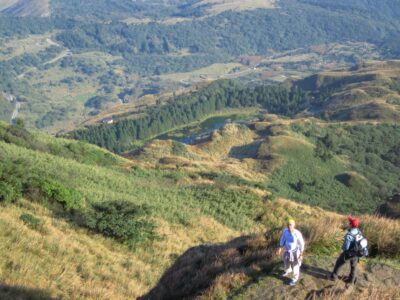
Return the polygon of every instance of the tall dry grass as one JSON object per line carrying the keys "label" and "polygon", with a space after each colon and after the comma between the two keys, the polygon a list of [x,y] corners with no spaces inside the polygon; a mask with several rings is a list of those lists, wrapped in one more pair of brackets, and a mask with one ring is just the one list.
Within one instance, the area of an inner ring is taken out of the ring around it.
{"label": "tall dry grass", "polygon": [[309,220],[303,220],[299,222],[298,227],[302,232],[308,244],[323,243],[333,246],[341,239],[341,224],[340,220],[336,217],[330,216],[321,216],[321,218],[312,218]]}
{"label": "tall dry grass", "polygon": [[[190,247],[200,243],[221,241],[230,239],[238,234],[214,220],[210,218],[200,217],[197,223],[186,226],[155,220],[160,223],[158,227],[163,229],[159,233],[162,239],[133,252],[127,248],[111,240],[76,227],[62,219],[55,218],[53,214],[42,206],[21,199],[19,206],[0,206],[0,299],[18,299],[19,295],[30,295],[32,299],[47,299],[44,295],[50,298],[73,299],[134,299],[146,292],[155,284],[161,274],[173,261],[175,257]],[[39,230],[31,229],[20,220],[20,214],[30,213],[40,219],[43,223]],[[36,294],[40,298],[33,298]]]}
{"label": "tall dry grass", "polygon": [[[149,294],[145,295],[143,299],[187,298],[212,299],[224,299],[233,291],[250,283],[255,278],[264,274],[281,260],[274,254],[277,249],[280,235],[288,217],[296,218],[297,227],[303,234],[306,240],[306,256],[310,255],[321,254],[332,259],[336,258],[342,244],[348,225],[347,217],[320,209],[282,199],[271,202],[267,202],[258,218],[259,222],[266,225],[262,228],[264,233],[249,237],[242,237],[223,244],[202,246],[190,249],[180,257],[176,261],[164,274],[158,284]],[[393,242],[400,237],[400,221],[386,219],[378,216],[365,215],[360,217],[360,228],[369,241],[372,255],[393,258],[399,253],[400,243]],[[353,292],[341,286],[334,286],[315,292],[315,299],[345,299],[357,295],[357,299],[396,299],[397,291],[393,289],[381,289],[375,286],[365,290]]]}
{"label": "tall dry grass", "polygon": [[[394,259],[400,259],[400,220],[388,219],[380,216],[372,215],[362,215],[360,218],[360,229],[365,237],[367,238],[369,245],[369,251],[371,257],[379,256]],[[333,250],[339,250],[338,245],[341,245],[346,231],[348,227],[347,217],[341,216],[321,216],[321,218],[302,221],[299,225],[303,230],[308,243],[311,247],[317,244],[322,244],[329,247]]]}
{"label": "tall dry grass", "polygon": [[360,219],[361,228],[364,236],[368,238],[369,244],[369,248],[372,256],[376,255],[381,256],[400,259],[400,220],[396,220],[390,219],[378,216],[364,215]]}
{"label": "tall dry grass", "polygon": [[[281,228],[285,227],[285,221],[290,217],[296,219],[296,226],[303,234],[306,240],[306,250],[315,250],[314,246],[323,245],[333,256],[335,251],[340,251],[344,236],[349,227],[347,217],[339,214],[330,212],[317,208],[291,202],[280,198],[278,201],[266,204],[263,214],[262,221],[270,227]],[[400,260],[400,220],[390,219],[376,215],[363,215],[359,217],[360,229],[368,241],[371,256],[383,257]]]}
{"label": "tall dry grass", "polygon": [[[175,263],[164,274],[157,286],[141,299],[192,298],[205,300],[212,299],[224,299],[233,291],[249,284],[259,277],[273,269],[281,259],[274,254],[277,249],[282,227],[276,227],[269,230],[264,234],[238,238],[224,244],[202,246],[193,248],[177,259]],[[307,208],[299,211],[300,206],[296,204],[291,209],[295,208],[298,214],[304,214],[297,226],[303,233],[307,243],[306,255],[320,254],[320,248],[324,248],[328,252],[322,253],[327,257],[334,259],[340,250],[347,223],[347,217],[331,213],[318,209]],[[381,250],[373,254],[393,258],[398,251],[391,241],[392,235],[400,235],[400,221],[390,220],[375,216],[363,216],[359,219],[365,235],[369,239],[371,247]],[[341,281],[341,284],[330,284],[318,291],[310,292],[310,299],[347,299],[356,295],[358,299],[396,299],[400,291],[390,288],[381,288],[375,284],[366,289],[356,290],[347,289]],[[278,201],[277,203],[287,203],[286,211],[294,212],[287,207],[292,204]],[[384,234],[381,232],[390,227]],[[304,216],[308,215],[308,219]]]}
{"label": "tall dry grass", "polygon": [[150,292],[139,299],[145,300],[168,299],[191,299],[197,296],[201,299],[214,299],[217,294],[221,295],[226,295],[234,288],[244,284],[261,271],[269,268],[275,263],[276,235],[274,232],[274,238],[270,239],[266,238],[262,235],[241,237],[224,244],[198,246],[190,249],[177,259],[175,262],[164,274],[157,285]]}

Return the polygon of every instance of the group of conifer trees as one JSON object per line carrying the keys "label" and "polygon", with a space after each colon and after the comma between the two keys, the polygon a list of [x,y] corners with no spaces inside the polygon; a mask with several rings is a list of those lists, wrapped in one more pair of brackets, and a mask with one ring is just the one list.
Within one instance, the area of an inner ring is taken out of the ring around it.
{"label": "group of conifer trees", "polygon": [[233,81],[223,80],[212,84],[193,93],[176,97],[170,100],[167,104],[151,108],[144,117],[136,119],[126,119],[118,121],[113,124],[103,124],[96,126],[92,126],[69,133],[70,137],[87,141],[118,153],[130,149],[134,140],[144,140],[158,135],[179,125],[187,124],[208,115],[226,108],[231,108],[261,106],[271,113],[275,113],[289,116],[294,114],[305,108],[310,102],[310,96],[306,93],[298,88],[289,88],[278,85],[274,86],[268,86],[262,85],[254,87],[247,87]]}

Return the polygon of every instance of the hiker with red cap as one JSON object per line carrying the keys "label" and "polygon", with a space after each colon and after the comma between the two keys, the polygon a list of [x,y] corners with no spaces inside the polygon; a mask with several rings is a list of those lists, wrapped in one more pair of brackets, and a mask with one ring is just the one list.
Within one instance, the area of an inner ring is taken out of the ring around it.
{"label": "hiker with red cap", "polygon": [[330,280],[336,280],[338,277],[338,272],[346,262],[350,262],[350,273],[346,281],[347,283],[354,284],[357,279],[357,266],[360,257],[368,255],[367,242],[358,227],[359,225],[359,221],[356,217],[348,216],[349,228],[344,238],[344,240],[342,248],[342,252],[338,258],[334,267],[333,271],[330,276]]}

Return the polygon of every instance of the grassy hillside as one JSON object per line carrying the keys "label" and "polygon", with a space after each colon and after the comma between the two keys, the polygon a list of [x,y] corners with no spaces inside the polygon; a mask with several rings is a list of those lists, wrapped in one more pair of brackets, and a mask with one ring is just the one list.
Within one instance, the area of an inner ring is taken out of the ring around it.
{"label": "grassy hillside", "polygon": [[283,119],[273,115],[265,115],[261,114],[256,121],[250,121],[245,124],[227,124],[220,129],[198,136],[193,145],[181,144],[183,130],[178,130],[175,136],[172,131],[168,136],[173,141],[154,140],[140,150],[129,155],[136,163],[145,167],[160,168],[170,170],[183,170],[193,173],[191,177],[201,180],[213,180],[223,185],[240,185],[248,188],[259,189],[262,194],[270,193],[309,204],[344,213],[374,212],[381,203],[398,191],[397,183],[399,179],[399,166],[396,156],[400,130],[398,125],[390,124],[366,124],[355,122],[326,122],[311,118]]}
{"label": "grassy hillside", "polygon": [[[350,168],[337,153],[328,164],[311,153],[314,135],[303,136],[301,125],[311,122],[303,119],[292,121],[268,115],[256,122],[244,124],[228,124],[211,134],[210,138],[197,145],[187,145],[174,141],[153,141],[138,154],[125,158],[118,157],[97,147],[80,142],[65,140],[26,130],[20,121],[12,126],[1,124],[0,130],[1,240],[0,279],[2,283],[0,295],[4,298],[12,299],[19,295],[23,298],[68,297],[87,299],[129,299],[145,294],[156,285],[163,272],[175,262],[180,270],[181,254],[188,249],[202,244],[227,242],[244,234],[257,233],[282,227],[287,216],[294,216],[309,238],[309,264],[326,268],[331,266],[320,264],[320,257],[327,257],[330,262],[340,243],[340,224],[343,216],[276,198],[286,193],[295,177],[284,177],[280,181],[276,171],[297,176],[295,172],[285,170],[287,161],[291,159],[292,151],[304,153],[301,162],[289,161],[298,168],[313,164],[315,169],[307,170],[300,175],[302,180],[320,168],[325,170],[315,175],[332,177],[337,173]],[[216,294],[226,295],[246,285],[253,285],[255,278],[262,278],[275,262],[269,255],[271,248],[264,254],[257,252],[259,248],[272,247],[276,241],[265,242],[261,236],[254,240],[245,238],[233,243],[237,247],[253,247],[243,259],[230,254],[216,266],[211,260],[207,265],[218,267],[222,262],[223,269],[229,272],[232,258],[242,271],[234,280],[223,272],[210,269],[204,280],[192,281],[193,287],[186,290],[191,296],[201,294],[213,298]],[[398,235],[398,222],[364,216],[363,227],[371,243],[373,256],[380,261],[384,259],[394,266],[398,264],[398,243],[392,237]],[[323,182],[326,189],[319,194],[308,188],[295,195],[296,200],[316,204],[306,199],[318,199],[318,205],[332,209],[338,208],[322,199],[336,187],[334,178]],[[355,197],[360,196],[356,179],[344,177],[349,187],[342,188],[344,197],[350,193]],[[358,212],[368,210],[368,203],[359,204],[354,200],[345,203],[345,212]],[[332,219],[332,226],[328,232],[315,231],[320,217]],[[193,260],[185,260],[188,271],[203,268],[201,264],[192,267]],[[316,128],[325,128],[328,124],[318,123]],[[373,282],[382,288],[380,280]],[[227,249],[224,245],[215,249]],[[231,284],[226,283],[228,277]]]}
{"label": "grassy hillside", "polygon": [[[391,0],[370,1],[320,0],[241,1],[231,0],[166,0],[144,1],[118,0],[5,0],[0,2],[0,119],[8,122],[14,107],[21,108],[14,125],[0,122],[0,299],[133,299],[141,296],[145,299],[191,298],[210,299],[275,299],[284,296],[303,299],[361,298],[380,299],[399,297],[400,263],[399,185],[400,177],[400,61],[369,61],[399,54],[400,7]],[[348,214],[361,216],[361,229],[369,240],[371,256],[360,264],[364,275],[355,289],[347,290],[342,282],[333,284],[324,280],[339,253],[345,219]],[[281,265],[274,253],[279,235],[288,217],[294,217],[308,242],[303,276],[298,287],[290,290],[278,277]],[[98,144],[123,156],[85,142],[55,137],[27,129],[34,127],[54,133],[76,129],[68,136]],[[321,69],[325,72],[300,79]],[[112,116],[112,125],[101,121]],[[375,216],[377,211],[393,219]]]}
{"label": "grassy hillside", "polygon": [[[110,154],[90,145],[50,138],[41,135],[36,139],[26,139],[32,144],[24,144],[21,140],[26,132],[20,128],[2,125],[2,138],[0,152],[1,166],[0,171],[2,190],[0,197],[3,206],[1,227],[3,232],[1,280],[11,291],[11,298],[20,286],[39,289],[53,296],[70,296],[72,288],[77,297],[88,299],[109,298],[124,299],[138,296],[150,288],[173,259],[188,247],[205,242],[215,242],[229,239],[241,232],[258,227],[253,217],[262,204],[262,199],[259,195],[235,189],[223,189],[205,184],[194,184],[187,182],[185,173],[152,170],[148,171],[135,167],[127,160],[115,158]],[[112,222],[126,222],[129,215],[133,220],[125,229],[132,233],[121,232]],[[114,220],[104,219],[100,213],[104,209],[111,209]],[[81,146],[78,153],[70,149],[72,145]],[[29,268],[28,261],[36,267]],[[135,228],[141,228],[138,236]],[[106,158],[92,159],[102,155]],[[10,246],[14,250],[9,253]]]}
{"label": "grassy hillside", "polygon": [[400,114],[399,106],[400,100],[399,91],[400,66],[399,61],[387,61],[385,62],[378,62],[360,65],[350,70],[341,70],[313,75],[297,82],[298,86],[306,90],[313,91],[319,103],[314,109],[319,115],[325,118],[345,121],[352,120],[366,120],[391,121],[398,122]]}
{"label": "grassy hillside", "polygon": [[[186,298],[191,299],[284,299],[289,296],[298,299],[347,299],[351,297],[359,297],[363,299],[375,299],[379,298],[396,299],[400,294],[396,287],[399,281],[398,257],[399,251],[388,244],[376,246],[384,240],[391,241],[391,234],[397,235],[399,229],[399,221],[391,221],[381,218],[367,216],[361,217],[361,227],[365,235],[369,237],[371,248],[392,249],[396,254],[385,263],[376,257],[361,260],[359,267],[361,275],[358,284],[354,289],[346,287],[341,280],[335,283],[327,280],[335,261],[335,256],[339,254],[345,220],[344,216],[328,213],[320,209],[302,205],[297,205],[289,201],[282,199],[265,204],[265,211],[261,218],[266,227],[265,234],[242,236],[225,243],[195,247],[188,250],[166,271],[157,285],[147,294],[140,299]],[[282,270],[282,262],[275,254],[280,234],[287,216],[296,216],[298,222],[297,227],[302,231],[306,241],[306,253],[299,284],[295,287],[289,287],[286,281],[280,277]],[[390,227],[390,232],[386,231]]]}

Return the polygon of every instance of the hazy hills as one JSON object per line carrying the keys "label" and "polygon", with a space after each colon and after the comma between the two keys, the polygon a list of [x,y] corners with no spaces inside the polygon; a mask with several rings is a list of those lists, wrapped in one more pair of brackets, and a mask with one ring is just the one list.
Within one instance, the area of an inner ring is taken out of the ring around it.
{"label": "hazy hills", "polygon": [[[79,3],[79,6],[106,9],[100,13],[107,14],[106,7],[110,8],[114,11],[127,18],[138,17],[142,17],[142,22],[146,22],[146,18],[158,16],[150,10],[161,11],[163,8],[170,12],[170,17],[172,18],[187,14],[186,11],[192,11],[195,15],[200,16],[200,12],[204,12],[205,15],[211,15],[221,13],[230,10],[250,10],[262,8],[273,8],[275,1],[268,1],[252,0],[248,1],[226,0],[204,0],[200,1],[137,1],[129,3],[129,1],[112,1],[104,2],[84,1],[87,3]],[[22,17],[48,17],[53,11],[57,15],[62,12],[58,9],[71,2],[58,0],[50,3],[46,0],[0,0],[0,12],[6,15]]]}
{"label": "hazy hills", "polygon": [[12,16],[23,17],[33,16],[40,17],[50,17],[50,11],[49,2],[46,0],[2,0],[0,3],[0,13]]}
{"label": "hazy hills", "polygon": [[275,7],[276,1],[274,0],[263,1],[257,0],[244,1],[232,0],[204,0],[195,2],[187,7],[193,9],[201,7],[206,7],[206,12],[209,14],[217,14],[221,13],[225,11],[233,10],[233,11],[237,10],[238,11],[260,9],[270,9]]}
{"label": "hazy hills", "polygon": [[[366,1],[357,1],[350,3],[327,1],[236,1],[76,1],[54,0],[49,3],[51,18],[13,18],[11,13],[22,14],[32,6],[41,10],[48,6],[45,2],[3,2],[3,12],[0,18],[0,38],[2,42],[0,49],[0,89],[4,92],[14,94],[21,104],[19,113],[26,121],[27,125],[53,133],[75,129],[89,119],[117,109],[123,114],[134,106],[140,97],[140,106],[149,99],[156,103],[160,95],[168,95],[192,89],[196,85],[222,78],[237,79],[241,81],[262,83],[281,82],[287,78],[298,79],[320,71],[353,66],[366,61],[398,56],[396,40],[399,35],[398,8],[389,1],[374,3]],[[9,120],[9,111],[3,110],[4,120]],[[39,15],[32,9],[33,15]]]}

